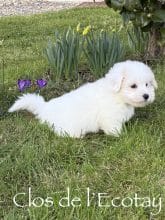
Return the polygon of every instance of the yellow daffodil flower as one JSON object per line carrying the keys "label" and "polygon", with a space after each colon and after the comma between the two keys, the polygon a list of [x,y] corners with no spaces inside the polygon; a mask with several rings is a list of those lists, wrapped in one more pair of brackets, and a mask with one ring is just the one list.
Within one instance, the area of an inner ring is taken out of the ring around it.
{"label": "yellow daffodil flower", "polygon": [[87,26],[84,30],[82,34],[84,35],[84,36],[88,34],[88,33],[91,29],[91,25]]}

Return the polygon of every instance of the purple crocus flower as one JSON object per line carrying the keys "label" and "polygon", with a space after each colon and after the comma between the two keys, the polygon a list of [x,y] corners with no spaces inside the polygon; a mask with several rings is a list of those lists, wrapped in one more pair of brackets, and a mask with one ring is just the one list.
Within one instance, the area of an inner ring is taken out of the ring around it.
{"label": "purple crocus flower", "polygon": [[36,83],[40,89],[46,86],[47,85],[47,81],[44,79],[38,79],[36,82]]}
{"label": "purple crocus flower", "polygon": [[20,92],[22,92],[27,88],[31,86],[31,80],[27,79],[18,79],[17,86],[18,84],[18,90],[19,88]]}

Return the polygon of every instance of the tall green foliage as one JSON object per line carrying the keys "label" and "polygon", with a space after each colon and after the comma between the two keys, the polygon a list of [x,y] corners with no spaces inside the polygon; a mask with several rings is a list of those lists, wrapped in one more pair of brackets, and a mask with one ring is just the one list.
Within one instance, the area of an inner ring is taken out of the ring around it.
{"label": "tall green foliage", "polygon": [[54,69],[55,73],[54,77],[57,82],[63,75],[66,79],[72,79],[76,77],[78,72],[78,65],[80,60],[81,50],[81,43],[79,34],[70,28],[69,29],[62,34],[61,34],[57,32],[55,34],[55,42],[49,41],[47,46],[44,51],[49,62],[52,68]]}
{"label": "tall green foliage", "polygon": [[44,50],[47,58],[50,65],[53,69],[54,75],[54,80],[58,81],[62,78],[69,79],[73,79],[78,78],[79,71],[78,67],[81,60],[81,53],[85,59],[86,58],[87,65],[87,69],[89,68],[91,73],[93,74],[96,79],[104,75],[113,64],[123,59],[124,53],[124,48],[117,34],[118,33],[114,33],[110,34],[105,31],[93,31],[90,25],[82,29],[79,23],[76,31],[70,28],[62,34],[57,32],[55,36],[55,42],[49,41],[47,46]]}
{"label": "tall green foliage", "polygon": [[128,42],[131,49],[132,50],[133,50],[135,56],[138,58],[144,59],[145,58],[145,54],[147,50],[148,46],[149,38],[149,34],[145,32],[142,32],[140,28],[131,27],[133,28],[128,28],[127,32],[128,36]]}
{"label": "tall green foliage", "polygon": [[113,64],[117,62],[122,60],[124,55],[124,48],[119,39],[117,34],[116,33],[110,34],[104,31],[102,31],[99,33],[93,33],[92,31],[87,35],[86,36],[86,45],[84,48],[84,52],[88,62],[91,71],[95,76],[97,78],[103,76]]}

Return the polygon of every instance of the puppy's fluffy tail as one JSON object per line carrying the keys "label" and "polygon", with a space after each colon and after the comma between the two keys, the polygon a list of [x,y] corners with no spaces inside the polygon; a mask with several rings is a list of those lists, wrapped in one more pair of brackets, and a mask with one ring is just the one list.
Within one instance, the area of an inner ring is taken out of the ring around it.
{"label": "puppy's fluffy tail", "polygon": [[18,100],[16,100],[16,102],[12,105],[8,111],[8,112],[12,112],[22,110],[26,110],[34,114],[34,115],[38,115],[39,114],[41,109],[42,109],[44,104],[45,104],[45,101],[43,97],[36,94],[24,94],[24,95],[18,98]]}

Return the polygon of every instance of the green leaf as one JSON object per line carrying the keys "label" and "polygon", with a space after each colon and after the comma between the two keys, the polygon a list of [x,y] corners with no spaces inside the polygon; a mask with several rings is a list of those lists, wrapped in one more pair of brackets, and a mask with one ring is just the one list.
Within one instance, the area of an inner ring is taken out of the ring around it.
{"label": "green leaf", "polygon": [[162,9],[161,9],[159,10],[154,11],[152,18],[153,21],[156,22],[165,22],[165,8],[164,10]]}
{"label": "green leaf", "polygon": [[111,7],[115,9],[116,10],[122,10],[123,7],[125,2],[124,0],[111,0]]}
{"label": "green leaf", "polygon": [[127,10],[131,11],[136,10],[142,9],[142,6],[140,1],[138,0],[125,0],[124,8]]}

